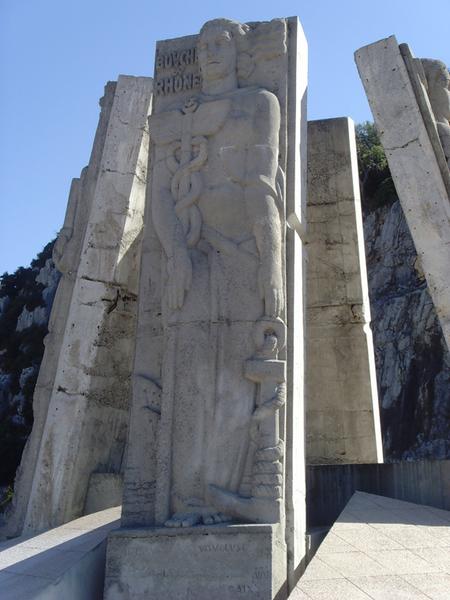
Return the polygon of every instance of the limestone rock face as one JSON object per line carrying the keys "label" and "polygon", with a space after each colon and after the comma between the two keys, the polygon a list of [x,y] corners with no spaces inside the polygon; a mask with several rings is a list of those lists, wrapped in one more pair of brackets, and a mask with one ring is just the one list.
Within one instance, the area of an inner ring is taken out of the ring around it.
{"label": "limestone rock face", "polygon": [[450,357],[435,310],[400,203],[397,199],[366,214],[364,223],[368,274],[372,316],[372,325],[376,358],[384,450],[386,459],[448,458],[450,454]]}

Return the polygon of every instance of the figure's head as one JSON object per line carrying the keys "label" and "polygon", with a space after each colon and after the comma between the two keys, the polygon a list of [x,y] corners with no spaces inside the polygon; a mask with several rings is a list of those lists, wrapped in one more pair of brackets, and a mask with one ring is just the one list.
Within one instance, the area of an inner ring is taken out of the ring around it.
{"label": "figure's head", "polygon": [[429,87],[437,86],[446,88],[448,89],[450,81],[450,76],[449,71],[445,63],[439,60],[433,59],[421,59],[421,61],[425,74],[427,81]]}
{"label": "figure's head", "polygon": [[236,73],[239,41],[245,34],[245,30],[243,26],[237,22],[225,19],[215,19],[204,24],[200,32],[197,50],[200,69],[204,81],[213,81],[222,79]]}

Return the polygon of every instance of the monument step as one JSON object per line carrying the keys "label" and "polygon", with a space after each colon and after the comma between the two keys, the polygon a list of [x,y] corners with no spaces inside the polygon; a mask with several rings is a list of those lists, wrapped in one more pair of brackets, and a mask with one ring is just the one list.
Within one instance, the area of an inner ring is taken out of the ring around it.
{"label": "monument step", "polygon": [[119,506],[82,517],[64,525],[32,537],[23,536],[0,543],[0,593],[2,600],[97,600],[102,598],[103,590],[106,547],[106,538],[111,531],[119,526],[121,507]]}

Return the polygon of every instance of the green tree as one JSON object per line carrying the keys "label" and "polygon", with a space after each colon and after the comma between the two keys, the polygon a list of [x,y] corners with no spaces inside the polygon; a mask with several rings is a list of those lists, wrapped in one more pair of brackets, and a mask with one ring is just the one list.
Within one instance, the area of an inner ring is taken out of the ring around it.
{"label": "green tree", "polygon": [[378,133],[374,124],[367,121],[356,126],[356,138],[359,173],[362,193],[363,207],[366,212],[370,212],[383,205],[393,203],[397,198],[395,187],[389,169],[385,153],[379,138]]}

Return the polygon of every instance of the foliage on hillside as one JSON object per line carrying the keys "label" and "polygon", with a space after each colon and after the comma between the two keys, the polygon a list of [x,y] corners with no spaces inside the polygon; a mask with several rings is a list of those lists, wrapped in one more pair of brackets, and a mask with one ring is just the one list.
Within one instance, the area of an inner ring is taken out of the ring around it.
{"label": "foliage on hillside", "polygon": [[36,281],[37,276],[52,254],[54,242],[49,242],[31,263],[30,267],[19,267],[13,274],[5,273],[0,277],[0,454],[0,485],[11,485],[27,438],[31,430],[33,420],[32,400],[37,377],[44,350],[43,340],[47,332],[47,324],[32,324],[20,331],[16,330],[18,320],[24,309],[31,312],[38,307],[46,307],[49,311],[42,294],[44,288],[43,284]]}
{"label": "foliage on hillside", "polygon": [[379,208],[383,205],[391,204],[397,200],[397,196],[393,181],[390,173],[385,153],[380,141],[374,124],[367,121],[363,123],[356,125],[356,135],[360,181],[362,189],[363,205],[365,212],[370,212]]}

